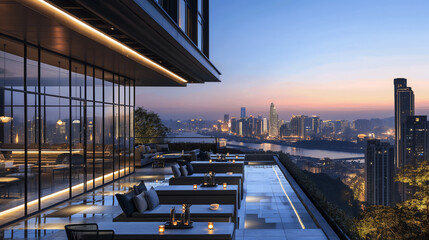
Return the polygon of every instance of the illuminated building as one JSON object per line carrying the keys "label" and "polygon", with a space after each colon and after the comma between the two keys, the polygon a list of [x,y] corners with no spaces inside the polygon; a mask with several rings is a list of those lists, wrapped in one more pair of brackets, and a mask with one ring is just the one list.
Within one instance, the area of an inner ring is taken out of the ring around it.
{"label": "illuminated building", "polygon": [[[135,171],[134,146],[134,112],[136,87],[151,86],[185,86],[192,83],[219,82],[220,73],[209,60],[208,1],[156,1],[149,0],[129,1],[20,0],[0,2],[0,121],[0,174],[14,178],[15,183],[2,185],[2,193],[0,199],[0,225],[37,212],[127,175]],[[180,15],[176,13],[179,8],[183,9]],[[9,192],[7,197],[3,194],[3,190]]]}
{"label": "illuminated building", "polygon": [[241,107],[241,113],[240,117],[242,118],[246,118],[246,108],[245,107]]}
{"label": "illuminated building", "polygon": [[295,137],[302,138],[302,140],[305,136],[305,120],[306,116],[302,115],[293,115],[290,122],[291,135]]}
{"label": "illuminated building", "polygon": [[[395,122],[395,164],[397,169],[401,168],[405,165],[404,152],[405,145],[404,144],[404,133],[403,128],[406,123],[408,117],[413,116],[415,112],[414,107],[414,94],[411,88],[407,86],[407,80],[403,78],[395,78],[394,81],[394,88]],[[400,197],[400,201],[406,200],[405,191],[403,184],[398,184],[398,188]]]}
{"label": "illuminated building", "polygon": [[394,202],[394,180],[393,180],[395,172],[394,159],[394,147],[388,143],[384,143],[379,140],[373,139],[369,139],[367,143],[365,155],[365,200],[368,205],[376,205],[393,206]]}
{"label": "illuminated building", "polygon": [[[406,122],[403,126],[403,146],[404,144],[403,155],[404,153],[402,167],[405,167],[409,165],[414,166],[418,166],[422,161],[428,161],[428,127],[427,116],[408,116]],[[414,194],[413,188],[405,184],[400,184],[400,194],[403,198],[402,201],[408,200],[412,198]]]}
{"label": "illuminated building", "polygon": [[277,138],[279,135],[279,125],[278,114],[276,109],[273,102],[272,104],[271,102],[270,108],[269,127],[269,136],[273,138]]}

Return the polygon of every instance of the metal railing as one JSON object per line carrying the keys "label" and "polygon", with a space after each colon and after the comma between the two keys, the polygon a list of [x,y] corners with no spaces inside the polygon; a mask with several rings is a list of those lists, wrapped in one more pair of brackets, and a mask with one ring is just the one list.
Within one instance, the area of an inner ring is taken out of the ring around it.
{"label": "metal railing", "polygon": [[191,148],[199,148],[206,151],[209,150],[218,152],[220,148],[221,149],[226,147],[226,140],[221,138],[215,137],[206,136],[198,137],[187,136],[181,137],[171,137],[168,136],[164,137],[135,137],[135,144],[169,144],[170,148],[173,147],[174,151],[175,146],[183,148],[180,150],[193,150]]}

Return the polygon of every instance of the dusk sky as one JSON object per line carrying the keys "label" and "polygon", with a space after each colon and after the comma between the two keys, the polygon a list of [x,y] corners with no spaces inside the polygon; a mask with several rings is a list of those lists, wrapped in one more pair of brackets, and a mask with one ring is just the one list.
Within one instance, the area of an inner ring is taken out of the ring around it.
{"label": "dusk sky", "polygon": [[415,93],[417,114],[429,114],[429,1],[424,0],[400,1],[389,0],[383,1],[346,1],[342,0],[310,1],[269,0],[265,1],[253,0],[210,0],[210,59],[221,72],[221,83],[192,84],[185,88],[137,88],[137,105],[159,113],[163,119],[178,119],[203,118],[209,120],[222,119],[224,113],[239,117],[240,107],[246,107],[248,114],[268,116],[270,103],[275,102],[280,119],[289,120],[292,114],[320,115],[322,119],[348,119],[380,117],[393,117],[393,78],[398,77],[405,77]]}

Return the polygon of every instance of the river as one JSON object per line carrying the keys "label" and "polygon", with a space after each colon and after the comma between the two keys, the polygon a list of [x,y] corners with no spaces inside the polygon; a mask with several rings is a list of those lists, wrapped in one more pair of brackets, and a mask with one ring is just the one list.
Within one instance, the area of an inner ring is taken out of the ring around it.
{"label": "river", "polygon": [[[257,143],[249,143],[227,140],[227,146],[232,148],[236,146],[245,147],[258,150],[271,151],[282,151],[289,154],[299,156],[317,158],[321,158],[328,157],[332,159],[345,158],[349,158],[364,157],[364,154],[358,153],[343,152],[337,151],[327,150],[309,149],[294,147],[279,145],[278,144],[264,143],[259,144]],[[171,142],[215,142],[207,136],[206,136],[193,132],[180,132],[182,133],[168,135],[172,137]]]}
{"label": "river", "polygon": [[259,150],[260,149],[267,151],[280,151],[294,155],[301,156],[305,157],[320,158],[328,157],[332,159],[345,158],[349,158],[364,157],[364,154],[358,153],[343,152],[337,151],[327,150],[309,149],[294,147],[275,144],[267,143],[260,143],[262,144],[254,143],[249,143],[233,141],[227,140],[227,146],[239,146],[246,147]]}

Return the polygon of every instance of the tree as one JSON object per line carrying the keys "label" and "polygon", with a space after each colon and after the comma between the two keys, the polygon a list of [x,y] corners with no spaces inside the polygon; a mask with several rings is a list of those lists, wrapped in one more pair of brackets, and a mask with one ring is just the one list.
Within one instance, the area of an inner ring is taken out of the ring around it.
{"label": "tree", "polygon": [[165,137],[169,129],[162,122],[158,114],[140,107],[135,110],[135,125],[136,143],[152,143],[157,141],[156,137]]}
{"label": "tree", "polygon": [[373,206],[366,208],[357,224],[358,233],[361,238],[370,239],[429,239],[429,164],[427,160],[415,167],[409,166],[399,173],[395,179],[396,181],[408,184],[414,187],[415,191],[413,198],[402,203],[398,203],[395,207],[377,206]]}

